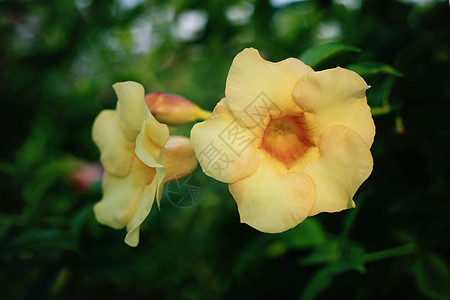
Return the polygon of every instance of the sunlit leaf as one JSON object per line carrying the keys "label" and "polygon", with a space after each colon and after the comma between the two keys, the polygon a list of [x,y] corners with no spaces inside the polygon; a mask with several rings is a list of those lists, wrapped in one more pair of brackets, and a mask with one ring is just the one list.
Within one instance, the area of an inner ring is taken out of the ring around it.
{"label": "sunlit leaf", "polygon": [[360,63],[352,64],[345,67],[356,72],[363,77],[373,75],[380,74],[393,75],[399,77],[403,77],[402,73],[391,66],[390,65],[377,62],[362,62]]}
{"label": "sunlit leaf", "polygon": [[328,44],[323,44],[312,47],[303,52],[298,58],[302,61],[313,68],[317,67],[318,65],[335,56],[341,54],[352,52],[359,52],[362,50],[360,49],[344,43],[326,43]]}

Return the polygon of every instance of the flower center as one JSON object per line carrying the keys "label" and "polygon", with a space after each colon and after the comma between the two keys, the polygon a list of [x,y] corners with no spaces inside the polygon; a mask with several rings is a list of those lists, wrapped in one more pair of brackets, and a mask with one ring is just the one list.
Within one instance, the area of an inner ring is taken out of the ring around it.
{"label": "flower center", "polygon": [[311,147],[315,146],[313,142],[309,138],[303,118],[303,115],[299,115],[295,116],[287,116],[279,118],[275,118],[271,119],[266,128],[262,139],[262,143],[260,147],[270,154],[273,157],[284,163],[288,168],[292,167],[293,163],[307,151]]}

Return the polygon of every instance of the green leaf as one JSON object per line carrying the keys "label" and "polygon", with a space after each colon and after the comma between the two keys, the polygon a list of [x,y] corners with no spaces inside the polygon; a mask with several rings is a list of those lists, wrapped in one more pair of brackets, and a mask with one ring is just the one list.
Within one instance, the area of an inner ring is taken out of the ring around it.
{"label": "green leaf", "polygon": [[76,213],[72,219],[71,229],[75,237],[79,237],[82,230],[85,225],[89,219],[89,218],[93,218],[93,204],[90,203],[86,205]]}
{"label": "green leaf", "polygon": [[419,288],[426,296],[435,299],[450,299],[450,280],[449,269],[444,260],[436,254],[429,253],[420,259],[411,269],[416,280]]}
{"label": "green leaf", "polygon": [[23,211],[23,215],[26,221],[29,221],[37,211],[41,201],[50,188],[58,182],[65,178],[70,171],[74,170],[74,160],[69,157],[68,158],[63,158],[53,160],[43,165],[35,171],[35,173],[22,189],[22,195],[27,203]]}
{"label": "green leaf", "polygon": [[300,259],[300,265],[308,265],[329,264],[334,263],[340,260],[341,256],[341,246],[337,240],[333,240],[325,245],[317,248],[310,254]]}
{"label": "green leaf", "polygon": [[29,250],[47,249],[70,250],[75,251],[79,251],[79,248],[70,232],[60,230],[48,229],[30,229],[20,234],[14,238],[10,241],[7,247],[11,252],[16,253],[20,251]]}
{"label": "green leaf", "polygon": [[308,283],[303,291],[301,298],[303,300],[313,299],[322,291],[328,288],[331,284],[335,276],[350,270],[354,270],[363,273],[365,272],[364,261],[365,250],[357,244],[346,240],[343,243],[336,239],[324,246],[319,248],[310,255],[300,260],[301,264],[306,265],[325,264],[325,266],[316,273]]}
{"label": "green leaf", "polygon": [[302,61],[313,68],[317,67],[319,65],[334,56],[350,52],[361,52],[361,49],[349,45],[344,43],[326,43],[328,44],[323,44],[312,47],[303,52],[298,58]]}
{"label": "green leaf", "polygon": [[11,163],[3,161],[1,161],[0,164],[0,173],[3,173],[8,175],[11,176],[15,175],[15,174],[17,170],[17,166]]}
{"label": "green leaf", "polygon": [[328,266],[321,269],[317,272],[314,275],[308,283],[304,290],[303,290],[302,294],[300,298],[302,300],[309,300],[313,299],[322,291],[326,289],[331,285],[333,278],[336,274],[335,266]]}
{"label": "green leaf", "polygon": [[336,239],[329,243],[318,248],[309,255],[300,260],[300,264],[305,265],[313,265],[322,264],[335,265],[345,270],[353,269],[362,273],[366,271],[364,265],[365,252],[363,248],[357,244],[348,240],[341,241]]}
{"label": "green leaf", "polygon": [[11,216],[1,216],[0,219],[0,242],[3,242],[4,241],[14,222],[14,218]]}
{"label": "green leaf", "polygon": [[354,71],[363,77],[373,75],[382,74],[391,75],[399,77],[403,77],[403,73],[402,73],[391,66],[389,65],[377,62],[362,62],[360,63],[352,64],[347,66],[346,69],[347,68]]}
{"label": "green leaf", "polygon": [[279,234],[275,240],[267,246],[266,250],[266,254],[270,257],[278,257],[283,255],[291,249],[304,249],[322,245],[326,244],[326,234],[321,225],[316,219],[308,218],[298,226],[283,233]]}
{"label": "green leaf", "polygon": [[261,249],[265,249],[271,240],[266,236],[262,236],[256,239],[255,239],[248,243],[246,247],[244,247],[238,256],[234,264],[233,269],[233,273],[238,276],[241,276],[248,267],[256,263],[262,259],[261,253]]}
{"label": "green leaf", "polygon": [[51,135],[50,134],[52,126],[49,124],[49,120],[44,115],[39,115],[33,123],[33,125],[31,128],[31,132],[25,141],[16,152],[16,161],[19,166],[25,169],[30,169],[45,158],[47,153],[48,143]]}
{"label": "green leaf", "polygon": [[279,238],[285,241],[290,248],[301,249],[324,244],[326,241],[326,234],[321,225],[316,219],[308,218],[298,226],[279,235]]}
{"label": "green leaf", "polygon": [[392,107],[389,100],[392,88],[395,82],[396,78],[391,76],[386,79],[380,87],[372,91],[368,91],[374,96],[370,97],[368,94],[369,104],[371,107],[371,112],[373,116],[388,114],[397,107]]}

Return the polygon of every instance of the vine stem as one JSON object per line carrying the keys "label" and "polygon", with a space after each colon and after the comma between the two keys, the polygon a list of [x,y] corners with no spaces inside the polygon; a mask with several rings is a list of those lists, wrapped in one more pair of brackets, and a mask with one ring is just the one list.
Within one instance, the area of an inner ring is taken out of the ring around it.
{"label": "vine stem", "polygon": [[410,243],[402,246],[390,249],[375,252],[364,255],[364,261],[365,263],[375,261],[406,255],[415,253],[417,250],[416,244],[412,243]]}

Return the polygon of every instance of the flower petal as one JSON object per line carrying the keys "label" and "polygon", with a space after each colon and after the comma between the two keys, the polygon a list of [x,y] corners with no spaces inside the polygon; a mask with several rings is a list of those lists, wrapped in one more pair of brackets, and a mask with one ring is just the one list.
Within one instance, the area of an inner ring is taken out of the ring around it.
{"label": "flower petal", "polygon": [[144,122],[142,126],[142,130],[136,138],[136,145],[135,152],[139,159],[145,164],[150,167],[156,168],[158,182],[156,190],[158,207],[159,207],[162,194],[162,190],[163,180],[165,176],[165,168],[162,163],[164,148],[169,138],[169,130],[167,125],[159,123],[151,114]]}
{"label": "flower petal", "polygon": [[114,176],[106,172],[104,176],[102,185],[103,189],[103,199],[94,206],[94,210],[97,221],[102,224],[118,229],[124,227],[131,220],[138,209],[142,200],[145,186],[149,184],[153,181],[155,174],[155,169],[148,167],[135,157],[128,175],[121,178]]}
{"label": "flower petal", "polygon": [[277,63],[273,63],[262,59],[257,50],[252,48],[247,48],[237,55],[232,64],[227,78],[226,87],[226,97],[231,110],[242,124],[248,127],[253,127],[260,123],[264,118],[268,114],[275,116],[282,116],[288,114],[293,114],[301,112],[293,100],[292,91],[299,78],[313,70],[298,59],[290,58]]}
{"label": "flower petal", "polygon": [[164,148],[165,155],[164,157],[163,164],[166,170],[166,174],[164,178],[164,183],[170,182],[175,180],[180,179],[192,173],[196,169],[198,162],[195,155],[191,142],[188,138],[181,136],[170,136],[169,139]]}
{"label": "flower petal", "polygon": [[126,139],[120,127],[116,111],[112,110],[103,110],[95,119],[92,131],[92,137],[101,152],[101,161],[107,172],[114,176],[121,177],[125,176],[129,171],[133,158],[135,157],[133,148],[135,144]]}
{"label": "flower petal", "polygon": [[216,106],[211,117],[204,121],[195,125],[191,131],[191,141],[196,155],[205,174],[218,180],[223,182],[230,183],[240,180],[249,176],[256,170],[259,161],[259,157],[257,149],[260,145],[263,133],[261,128],[257,127],[250,129],[242,126],[236,119],[226,106],[226,99],[222,99]]}
{"label": "flower petal", "polygon": [[139,207],[128,224],[127,225],[127,230],[128,232],[125,238],[125,242],[130,246],[135,247],[138,245],[139,239],[139,232],[140,226],[149,214],[151,210],[157,191],[158,185],[158,180],[153,180],[151,184],[147,185],[144,190],[142,198]]}
{"label": "flower petal", "polygon": [[142,129],[136,139],[136,146],[135,151],[136,155],[140,158],[142,162],[151,167],[162,167],[161,162],[163,151],[166,144],[169,138],[169,130],[167,125],[159,123],[153,116],[151,116],[142,123]]}
{"label": "flower petal", "polygon": [[338,125],[334,125],[327,129],[320,138],[316,155],[309,153],[310,157],[306,157],[301,159],[298,164],[293,167],[293,170],[306,172],[313,180],[316,186],[316,203],[309,215],[313,215],[323,212],[335,212],[355,207],[355,205],[352,199],[357,190],[360,186],[368,177],[372,171],[373,165],[372,157],[369,148],[362,138],[354,131],[346,126]]}
{"label": "flower petal", "polygon": [[292,172],[287,170],[284,164],[272,158],[265,151],[260,152],[261,157],[259,166],[255,173],[249,177],[245,179],[229,185],[229,189],[237,203],[241,220],[241,222],[246,223],[252,227],[263,232],[272,233],[282,232],[295,226],[304,220],[309,214],[315,202],[315,187],[313,182],[309,176],[303,172]]}
{"label": "flower petal", "polygon": [[149,109],[146,105],[144,99],[145,94],[143,86],[136,82],[129,81],[125,82],[120,82],[113,85],[113,87],[118,97],[117,108],[117,113],[119,117],[122,130],[123,130],[127,139],[134,142],[134,140],[141,130],[144,120],[151,116]]}
{"label": "flower petal", "polygon": [[324,130],[331,125],[336,124],[344,125],[352,129],[361,136],[369,147],[372,145],[375,133],[375,128],[371,113],[366,99],[365,92],[369,87],[357,73],[340,67],[317,72],[311,72],[302,77],[296,84],[293,92],[295,101],[305,113],[304,118],[313,138],[317,142]]}

